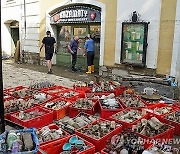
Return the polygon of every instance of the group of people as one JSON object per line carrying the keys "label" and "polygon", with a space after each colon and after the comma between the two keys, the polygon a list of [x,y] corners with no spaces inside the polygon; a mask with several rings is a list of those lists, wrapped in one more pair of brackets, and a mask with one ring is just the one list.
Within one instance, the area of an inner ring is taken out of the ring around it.
{"label": "group of people", "polygon": [[[56,49],[56,43],[55,38],[51,36],[51,32],[49,31],[47,31],[46,34],[47,36],[43,38],[41,47],[40,48],[40,53],[44,45],[45,49],[45,59],[47,60],[48,74],[52,74],[52,60],[53,54]],[[84,51],[84,58],[86,55],[87,59],[88,69],[86,73],[89,74],[93,73],[94,71],[94,55],[95,57],[94,50],[94,42],[89,33],[85,38]],[[75,67],[77,60],[77,55],[78,49],[82,50],[81,49],[78,45],[79,45],[79,36],[75,36],[70,42],[68,45],[68,48],[72,57],[72,66],[71,68],[73,72],[76,72],[78,70]]]}

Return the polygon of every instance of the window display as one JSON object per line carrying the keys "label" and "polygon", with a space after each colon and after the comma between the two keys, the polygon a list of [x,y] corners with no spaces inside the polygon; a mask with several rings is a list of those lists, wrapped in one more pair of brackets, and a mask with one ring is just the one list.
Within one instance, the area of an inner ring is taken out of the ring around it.
{"label": "window display", "polygon": [[122,42],[121,59],[122,63],[127,63],[134,64],[138,65],[145,66],[146,53],[147,41],[147,37],[148,23],[144,22],[136,23],[130,23],[132,22],[126,23],[124,22],[122,26]]}

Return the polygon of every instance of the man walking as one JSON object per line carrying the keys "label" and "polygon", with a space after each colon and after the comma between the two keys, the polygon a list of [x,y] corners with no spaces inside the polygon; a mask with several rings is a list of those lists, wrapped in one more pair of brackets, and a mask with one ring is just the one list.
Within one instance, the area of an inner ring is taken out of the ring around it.
{"label": "man walking", "polygon": [[78,43],[79,37],[77,36],[75,36],[71,41],[68,46],[69,51],[71,52],[72,58],[72,71],[74,72],[78,71],[77,70],[75,67],[77,59],[77,53],[78,45],[79,41]]}
{"label": "man walking", "polygon": [[47,61],[48,71],[47,73],[50,74],[52,74],[52,68],[51,70],[52,66],[52,61],[51,61],[53,56],[54,50],[56,47],[56,42],[54,37],[51,37],[51,33],[52,32],[48,31],[46,33],[47,36],[43,38],[41,47],[40,48],[40,53],[41,51],[41,50],[45,44],[45,57]]}
{"label": "man walking", "polygon": [[85,43],[85,49],[87,53],[87,57],[88,71],[85,73],[90,74],[94,72],[94,54],[95,56],[94,51],[94,42],[91,38],[90,34],[88,34],[87,39]]}

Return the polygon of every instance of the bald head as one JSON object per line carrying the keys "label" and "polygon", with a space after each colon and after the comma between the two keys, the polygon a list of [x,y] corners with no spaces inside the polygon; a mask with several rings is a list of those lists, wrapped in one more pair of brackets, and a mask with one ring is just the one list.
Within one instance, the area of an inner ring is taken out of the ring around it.
{"label": "bald head", "polygon": [[79,36],[75,36],[74,39],[76,41],[78,41],[79,40]]}

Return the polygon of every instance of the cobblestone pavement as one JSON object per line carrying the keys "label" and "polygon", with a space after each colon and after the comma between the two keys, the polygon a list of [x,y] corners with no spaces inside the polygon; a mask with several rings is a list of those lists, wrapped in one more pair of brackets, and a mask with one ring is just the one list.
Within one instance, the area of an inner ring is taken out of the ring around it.
{"label": "cobblestone pavement", "polygon": [[38,82],[47,81],[54,83],[58,85],[60,85],[68,87],[72,87],[74,82],[74,81],[71,80],[67,78],[45,73],[36,71],[23,68],[19,68],[13,65],[7,64],[8,63],[3,63],[3,86],[4,88],[15,87],[19,85],[26,86],[27,86],[34,83]]}

